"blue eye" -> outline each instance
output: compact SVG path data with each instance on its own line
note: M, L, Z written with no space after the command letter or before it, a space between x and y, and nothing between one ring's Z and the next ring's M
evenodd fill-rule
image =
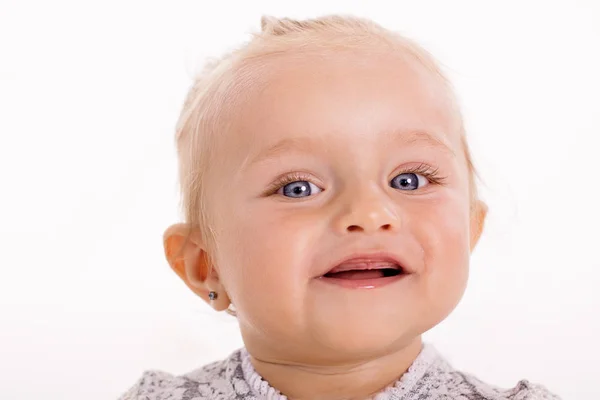
M307 197L320 192L322 190L312 183L305 181L295 181L285 185L277 192L287 197L296 198Z
M425 186L429 183L425 177L421 175L413 173L402 173L393 178L391 182L390 181L390 186L397 189L411 191L418 189L421 187ZM426 183L419 187L419 177L425 180Z

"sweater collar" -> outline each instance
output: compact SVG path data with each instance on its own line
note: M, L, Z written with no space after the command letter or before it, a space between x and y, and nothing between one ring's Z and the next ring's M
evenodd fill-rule
M400 400L414 388L417 383L424 375L430 367L439 357L437 350L430 344L424 344L421 351L409 368L397 381L380 392L373 397L374 400ZM271 386L254 368L250 360L250 356L245 348L240 352L242 369L245 380L254 394L260 399L273 400L288 400L287 397Z

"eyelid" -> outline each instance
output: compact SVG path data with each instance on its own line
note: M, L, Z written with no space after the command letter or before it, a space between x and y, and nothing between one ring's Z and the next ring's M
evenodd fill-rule
M304 181L309 182L315 185L324 190L318 182L314 179L312 175L304 172L293 172L289 173L283 174L276 178L273 183L268 186L263 195L265 196L269 196L277 193L277 191L287 184L299 181Z
M429 180L433 184L443 184L447 178L446 176L441 176L438 172L439 168L430 166L424 163L420 163L419 165L410 167L405 167L394 173L392 179L397 176L401 174L410 173L418 174L423 176Z
M298 181L304 181L312 183L323 190L322 184L317 181L312 174L299 171L284 173L276 178L267 188L263 193L263 196L270 196L277 193L278 190L287 184ZM446 176L442 176L438 173L439 168L430 166L424 163L421 163L415 166L404 167L396 171L393 175L391 179L401 174L408 173L415 173L423 176L429 180L431 184L443 184L447 178Z

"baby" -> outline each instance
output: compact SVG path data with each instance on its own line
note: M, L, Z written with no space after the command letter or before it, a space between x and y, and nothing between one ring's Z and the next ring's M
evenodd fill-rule
M262 29L247 44L202 71L189 93L176 129L185 222L168 227L164 235L165 255L172 269L190 289L216 310L236 314L245 347L218 361L181 376L149 371L121 398L146 400L255 399L403 399L559 399L541 386L522 380L512 389L500 389L454 369L431 345L423 344L421 335L445 319L459 302L466 288L470 256L482 233L488 207L478 198L474 169L465 136L462 117L451 87L432 57L415 43L370 21L353 17L331 16L302 21L262 17Z

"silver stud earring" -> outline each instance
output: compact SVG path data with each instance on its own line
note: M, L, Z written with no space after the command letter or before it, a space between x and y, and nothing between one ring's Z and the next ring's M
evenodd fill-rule
M209 299L209 300L214 301L218 296L217 292L211 291L210 291L208 295Z

